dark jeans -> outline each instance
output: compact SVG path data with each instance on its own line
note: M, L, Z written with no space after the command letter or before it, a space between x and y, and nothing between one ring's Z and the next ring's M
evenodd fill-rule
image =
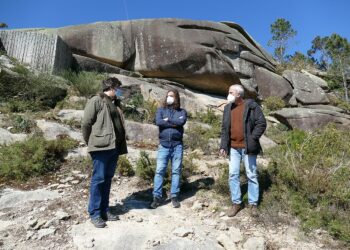
M109 205L109 198L112 178L114 175L116 167L119 154L118 149L114 149L110 150L90 152L92 158L93 164L93 171L91 180L90 191L90 195L88 209L91 218L95 218L99 217L107 212Z

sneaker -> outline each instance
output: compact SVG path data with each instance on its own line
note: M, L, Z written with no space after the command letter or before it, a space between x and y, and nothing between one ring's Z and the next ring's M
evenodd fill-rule
M107 226L107 225L104 220L100 217L96 217L98 218L91 218L91 223L97 228L103 228Z
M241 209L241 204L233 204L231 208L228 210L227 215L229 217L234 217Z
M249 207L249 212L252 217L258 217L259 214L258 213L257 205L251 205L247 206Z
M171 200L173 208L179 208L180 207L180 203L177 197L173 197L172 199L171 197Z
M155 209L159 206L161 205L161 200L160 199L155 197L153 200L154 201L150 204L150 208Z
M101 218L105 221L115 221L119 220L118 214L117 216L116 214L109 212L111 211L107 211L107 213L103 215L101 213Z

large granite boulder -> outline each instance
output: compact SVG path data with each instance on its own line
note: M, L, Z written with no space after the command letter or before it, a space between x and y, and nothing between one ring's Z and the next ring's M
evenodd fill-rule
M63 42L61 38L56 35L47 35L34 32L29 32L13 30L8 30L4 31L0 31L0 39L7 54L8 55L15 58L20 62L28 64L33 68L42 72L53 73L57 73L63 70L70 69L72 61L72 56L70 48Z
M149 19L147 20L136 20L112 22L101 22L90 24L66 27L55 29L38 29L37 32L59 35L69 46L75 54L95 59L127 70L136 71L147 77L163 78L182 83L186 86L194 89L215 94L226 94L228 87L234 83L241 83L240 79L248 80L252 79L254 64L275 71L275 62L271 56L238 25L234 23L185 20L181 19ZM245 82L251 94L256 94L256 85L253 80Z
M327 110L325 107L321 109L309 108L284 108L280 110L273 112L272 115L278 119L282 123L286 125L291 128L296 128L309 131L319 128L326 125L330 123L334 123L337 127L349 129L350 125L350 115L349 115L335 111L331 108Z
M314 80L316 76L312 77L308 74L303 73L290 70L285 70L282 75L291 83L294 88L293 92L295 97L297 101L303 105L322 104L328 104L329 102L325 92L320 86L319 80Z
M181 107L186 109L189 113L205 112L209 109L218 110L226 104L225 98L219 96L201 93L201 92L193 90L187 88L174 82L162 79L148 78L135 78L122 75L118 74L108 74L111 76L118 78L122 83L126 92L128 92L127 88L137 87L145 100L153 100L159 105L163 102L167 92L169 89L174 88L178 90L180 95L181 103Z
M264 68L260 67L256 67L254 73L255 80L258 86L259 92L260 97L263 99L270 96L275 96L279 97L285 101L287 103L288 103L293 94L293 90L289 82L284 78Z

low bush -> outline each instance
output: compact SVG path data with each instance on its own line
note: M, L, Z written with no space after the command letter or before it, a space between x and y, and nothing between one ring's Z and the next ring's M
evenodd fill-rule
M64 156L68 150L74 148L78 143L68 137L61 137L56 140L48 141L40 136L33 136L23 142L17 142L7 146L4 145L0 146L0 179L19 180L26 180L31 177L41 175L58 169L64 160Z
M213 146L211 140L212 139L216 139L220 137L220 127L218 126L213 125L212 127L208 128L203 126L199 124L191 124L185 132L186 136L184 139L184 145L185 145L191 149L191 150L200 149L205 153L203 154L210 154L215 153L216 155L217 151L212 150Z
M140 179L148 184L152 184L153 182L156 170L156 159L149 158L149 155L145 152L141 150L140 156L136 164L136 174ZM190 157L184 157L183 160L181 175L180 184L182 186L189 182L187 180L191 175L195 174L198 168L194 162L193 157L189 156ZM167 171L164 177L163 183L163 187L165 191L170 190L171 182L171 164L170 160L167 167Z
M350 207L350 149L349 145L350 137L350 132L345 130L338 130L334 125L330 125L322 129L309 133L298 130L290 131L286 137L285 142L272 150L266 152L271 159L268 169L268 174L272 184L270 191L264 194L263 206L268 207L274 203L284 204L279 206L298 216L301 220L303 227L308 230L315 228L322 228L327 230L335 237L350 243L350 215L349 211Z
M126 118L137 122L150 123L155 123L155 119L156 113L158 106L157 102L154 100L145 100L140 92L136 91L138 92L131 91L130 95L124 100L123 101L124 104L123 111Z
M119 175L128 177L136 175L135 174L135 172L131 164L126 156L120 156L118 160L117 167L117 172Z
M81 71L81 72L68 71L64 71L59 75L70 82L77 93L82 96L88 97L102 91L101 86L101 82L102 80L107 78L107 75L94 72Z
M281 109L285 107L285 103L280 97L274 96L270 96L266 98L265 98L263 102L264 110L267 110L268 114L271 111L273 111Z
M58 101L63 100L67 93L67 89L65 85L52 76L44 74L37 75L31 74L15 76L8 74L5 72L0 72L0 102L4 102L6 107L9 112L18 112L48 110L46 109L54 108Z

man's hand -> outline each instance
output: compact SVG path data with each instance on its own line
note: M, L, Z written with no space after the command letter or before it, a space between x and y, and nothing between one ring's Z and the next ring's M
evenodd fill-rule
M219 154L219 156L226 157L227 154L225 150L224 149L220 149Z

